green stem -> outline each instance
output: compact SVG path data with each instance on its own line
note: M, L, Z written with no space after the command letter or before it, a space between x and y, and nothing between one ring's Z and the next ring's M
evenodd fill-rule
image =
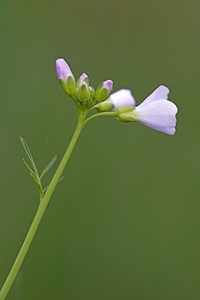
M51 197L63 172L68 161L75 146L79 136L83 128L83 122L85 118L86 114L79 111L79 116L77 126L74 133L69 145L60 163L44 196L41 200L40 204L31 225L26 237L17 257L9 274L0 292L0 300L4 300L5 299L20 268L26 255L29 248L34 237L41 220L48 204Z
M116 112L100 112L102 113L98 113L91 116L86 119L82 124L84 126L91 120L97 117L106 116L113 116L115 117L119 114Z

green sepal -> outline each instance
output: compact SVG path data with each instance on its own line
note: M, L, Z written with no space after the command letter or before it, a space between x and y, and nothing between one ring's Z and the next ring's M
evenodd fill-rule
M112 110L114 108L114 104L108 100L108 101L103 102L96 105L95 108L100 112L104 112Z
M71 76L70 75L67 79L67 80L60 79L59 81L64 92L69 95L73 95L76 91L76 84L74 78Z
M95 89L91 86L89 86L90 94L90 96L93 100L95 97Z
M69 93L67 94L72 95L76 92L76 85L74 77L69 76L67 79L67 82Z
M103 83L101 83L98 87L95 94L95 98L98 103L105 101L109 96L110 92L108 91L109 90L103 87Z
M132 112L135 110L135 107L129 106L122 106L118 108L117 111L119 114L125 113Z
M85 84L82 84L77 91L76 95L78 100L81 102L85 102L89 100L90 98L90 91L88 86L85 82Z
M127 106L123 106L125 107L119 107L117 110L118 116L116 117L117 119L118 120L122 122L132 122L137 120L135 118L133 112L135 109L135 107Z
M122 114L116 117L117 120L123 122L131 122L136 121L134 117L133 117L129 114L127 113L128 114L123 113L125 114Z

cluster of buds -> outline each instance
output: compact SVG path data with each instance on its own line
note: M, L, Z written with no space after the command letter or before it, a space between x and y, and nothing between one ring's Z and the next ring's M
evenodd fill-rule
M65 61L65 60L61 58L56 60L56 70L58 78L62 87L62 88L67 95L71 96L74 100L78 101L85 106L93 106L108 99L113 87L113 83L111 80L107 80L101 83L96 90L91 86L89 84L89 79L87 75L88 74L83 73L76 82L73 74L69 66Z
M160 86L153 92L138 106L136 106L136 102L130 90L126 89L122 89L110 95L114 83L110 80L102 82L95 91L89 84L89 78L84 72L80 77L76 83L70 68L64 59L57 59L56 66L57 75L64 91L75 100L87 106L96 108L100 113L105 112L113 112L113 114L120 122L130 122L137 121L149 127L173 136L176 130L176 116L178 109L174 103L168 100L169 89L162 85Z

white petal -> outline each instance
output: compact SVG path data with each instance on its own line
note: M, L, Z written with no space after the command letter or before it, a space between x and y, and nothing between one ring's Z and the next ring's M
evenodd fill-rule
M126 89L122 89L110 95L109 99L105 101L110 101L112 102L114 106L114 110L116 110L120 107L125 106L135 106L136 103L134 97L132 95L130 90Z
M143 107L147 105L153 101L157 101L158 100L163 99L167 100L168 99L169 89L166 87L162 85L160 86L153 92L140 104L142 108Z
M142 104L137 107L136 108L133 112L135 119L139 121L141 123L147 126L156 130L164 132L168 134L173 135L175 132L176 121L176 117L175 116L178 110L175 104L170 101L163 99L158 100L160 101L153 101L148 104L150 105L145 105L145 108Z

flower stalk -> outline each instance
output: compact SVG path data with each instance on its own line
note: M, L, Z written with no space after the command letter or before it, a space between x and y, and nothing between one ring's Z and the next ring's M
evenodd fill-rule
M9 274L4 284L0 293L0 300L4 300L6 297L13 283L22 264L30 246L33 239L49 202L54 191L68 162L72 152L76 144L80 134L83 128L83 122L85 118L85 113L79 115L77 125L69 145L59 165L45 194L41 200L37 211L26 237L17 257Z
M76 82L69 65L61 58L56 60L56 70L57 76L63 90L74 102L77 108L78 114L78 119L76 128L66 151L48 187L43 189L41 180L56 160L55 155L39 176L39 174L28 146L21 137L21 141L28 157L31 167L24 161L25 164L29 171L31 176L38 186L40 195L40 204L24 241L18 255L8 276L0 292L0 300L4 300L6 297L15 279L27 253L53 193L58 183L67 164L83 128L89 121L101 116L111 116L122 122L132 122L137 121L149 127L173 136L175 132L177 107L174 103L168 100L169 89L164 86L160 86L151 94L137 107L130 90L122 89L112 94L113 80L107 80L101 83L96 90L89 84L89 78L84 72ZM86 118L88 112L90 112L96 108L98 112L93 114Z

